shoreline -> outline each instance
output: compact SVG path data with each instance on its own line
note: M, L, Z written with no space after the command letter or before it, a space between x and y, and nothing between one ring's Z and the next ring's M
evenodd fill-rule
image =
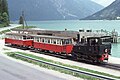
M21 26L20 24L9 24L11 25L6 27L0 28L0 32L8 29L11 29Z

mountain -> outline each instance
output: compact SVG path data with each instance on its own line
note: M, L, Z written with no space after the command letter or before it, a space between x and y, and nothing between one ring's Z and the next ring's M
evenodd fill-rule
M100 11L92 15L85 18L83 19L88 20L114 20L118 18L120 19L120 0L115 0L114 2L107 7Z
M25 12L25 16L27 20L56 20L60 19L58 20L65 19L78 19L83 18L96 12L104 8L100 5L90 0L8 0L9 12L11 21L12 20L18 20L20 15L21 15L22 10L23 11Z

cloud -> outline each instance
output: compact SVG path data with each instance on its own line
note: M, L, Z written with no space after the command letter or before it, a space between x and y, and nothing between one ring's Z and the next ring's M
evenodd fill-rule
M114 1L116 0L91 0L93 1L104 6L108 6L109 5Z

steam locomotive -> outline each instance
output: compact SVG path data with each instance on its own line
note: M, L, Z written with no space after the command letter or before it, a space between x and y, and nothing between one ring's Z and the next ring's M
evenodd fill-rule
M70 37L60 37L56 36L42 35L25 34L17 33L6 33L5 44L14 45L24 47L37 49L47 51L58 53L63 53L67 55L71 55L74 59L79 60L79 59L95 62L103 62L104 60L108 60L109 58L109 56L111 52L111 44L109 43L103 43L101 37L88 37L87 39L83 38L81 38L81 41L79 37L78 37L77 41Z
M75 45L74 45L72 53L72 56L76 59L88 60L94 62L103 62L104 60L108 60L109 59L109 55L112 55L110 54L111 52L111 44L109 43L103 43L101 37L89 37L88 39L87 37L87 41L86 43L84 39L83 38L82 42L78 43Z

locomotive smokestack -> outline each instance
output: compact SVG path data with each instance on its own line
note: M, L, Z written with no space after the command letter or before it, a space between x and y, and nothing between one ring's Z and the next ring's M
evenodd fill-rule
M77 34L77 42L80 42L80 34Z
M84 35L81 39L81 43L85 43L86 41L86 39Z

